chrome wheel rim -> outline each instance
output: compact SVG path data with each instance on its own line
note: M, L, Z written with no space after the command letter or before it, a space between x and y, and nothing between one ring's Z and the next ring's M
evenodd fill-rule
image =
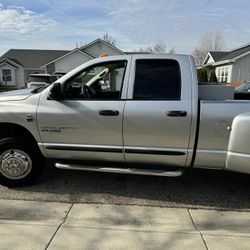
M23 178L29 174L32 168L32 161L28 154L21 150L15 149L9 149L11 150L4 151L0 156L0 173L4 176L10 179L21 179Z

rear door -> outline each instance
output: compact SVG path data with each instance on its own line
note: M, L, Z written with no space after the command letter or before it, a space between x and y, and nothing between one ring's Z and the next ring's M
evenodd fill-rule
M145 163L152 164L185 166L187 157L190 138L191 123L192 117L191 84L192 78L190 72L190 62L188 57L183 56L156 56L152 59L152 55L148 56L133 56L130 78L130 86L128 92L128 99L125 106L123 126L124 136L124 145L126 161L132 163Z

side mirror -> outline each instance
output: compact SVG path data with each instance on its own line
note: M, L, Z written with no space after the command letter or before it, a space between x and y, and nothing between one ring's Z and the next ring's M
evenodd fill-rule
M46 99L51 100L62 100L63 98L63 93L61 83L57 82L56 83L55 82L51 88L50 89L50 93L49 91L48 98Z

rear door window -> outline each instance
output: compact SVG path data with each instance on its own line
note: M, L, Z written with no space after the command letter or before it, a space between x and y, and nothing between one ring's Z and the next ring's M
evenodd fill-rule
M179 64L176 60L168 59L145 59L141 60L136 60L136 68L135 81L134 86L133 99L144 100L180 100L181 96L181 79L180 68Z

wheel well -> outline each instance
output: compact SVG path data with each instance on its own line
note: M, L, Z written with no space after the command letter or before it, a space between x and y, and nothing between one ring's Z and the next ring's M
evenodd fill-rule
M0 139L10 137L18 137L25 138L25 141L28 141L34 145L39 151L40 152L37 142L33 135L25 128L19 125L10 123L0 123Z

